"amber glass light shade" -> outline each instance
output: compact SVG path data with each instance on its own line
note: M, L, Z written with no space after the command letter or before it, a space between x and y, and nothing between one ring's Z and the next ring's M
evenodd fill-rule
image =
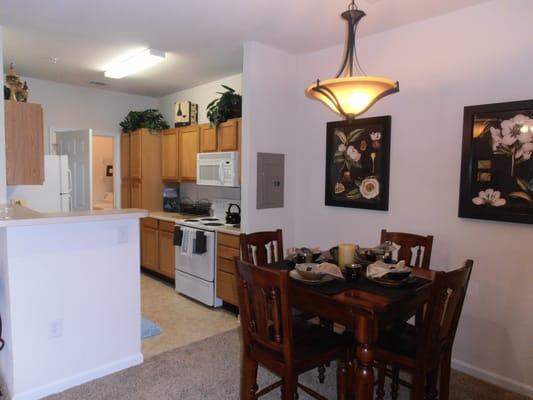
M367 76L354 76L350 77L338 78L319 81L309 86L306 91L307 96L321 101L335 112L348 118L353 118L363 113L371 107L376 101L385 96L399 91L399 87L398 83L386 78Z
M399 92L399 83L384 77L367 76L359 64L356 49L356 31L359 22L366 14L355 5L354 0L352 0L346 11L340 15L347 22L348 30L345 52L341 68L335 78L323 80L318 80L307 88L306 92L307 96L322 102L335 112L349 119L354 118L368 110L378 100L388 95Z

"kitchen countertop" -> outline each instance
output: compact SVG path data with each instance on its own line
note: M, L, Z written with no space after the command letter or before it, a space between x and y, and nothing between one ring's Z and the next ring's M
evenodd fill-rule
M172 222L179 222L185 219L196 218L188 214L183 214L170 212L156 211L154 212L150 212L149 217L161 220ZM233 227L229 226L210 226L209 228L217 232L225 233L233 235L240 235L241 233L240 228Z
M98 210L62 213L43 213L18 205L12 205L9 217L0 217L0 227L8 227L23 226L40 225L98 221L124 219L141 218L148 216L148 211L140 209L120 209ZM1 205L0 207L8 207L5 205Z

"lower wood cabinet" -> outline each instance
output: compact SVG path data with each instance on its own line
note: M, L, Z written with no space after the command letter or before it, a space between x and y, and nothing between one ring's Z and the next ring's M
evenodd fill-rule
M146 218L141 220L141 265L146 268L157 271L159 263L158 260L158 239L157 220L150 218Z
M173 241L174 237L174 223L163 221L159 221L159 236L158 240L159 262L159 270L161 274L171 278L175 278L175 249Z
M217 235L217 297L230 304L238 306L238 300L234 259L232 258L240 255L240 240L239 236L219 232Z
M173 242L174 228L174 223L172 222L158 220L154 218L143 218L141 221L141 266L147 269L151 270L169 278L175 279L175 251Z

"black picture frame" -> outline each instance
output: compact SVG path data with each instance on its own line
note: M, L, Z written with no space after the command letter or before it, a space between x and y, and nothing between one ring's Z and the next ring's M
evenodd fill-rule
M519 101L471 106L464 107L461 176L458 217L519 223L533 224L533 100Z
M327 123L326 164L325 191L325 205L331 206L388 211L389 203L390 142L391 128L391 115L375 117L331 122Z

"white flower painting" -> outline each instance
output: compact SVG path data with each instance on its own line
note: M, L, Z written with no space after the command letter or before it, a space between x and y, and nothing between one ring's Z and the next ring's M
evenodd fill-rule
M328 138L326 180L326 205L383 210L388 210L388 187L390 147L390 116L384 116L359 120L328 123Z
M501 197L501 193L491 188L484 191L480 191L478 196L472 199L472 202L476 205L480 206L481 205L486 205L496 207L500 207L506 205L506 200Z
M524 100L504 103L469 106L465 107L464 119L463 146L459 216L472 218L533 224L533 100Z

